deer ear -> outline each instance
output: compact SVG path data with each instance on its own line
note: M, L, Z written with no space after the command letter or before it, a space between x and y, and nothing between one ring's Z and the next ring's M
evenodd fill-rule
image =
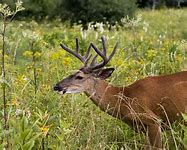
M111 75L115 69L113 68L109 68L100 70L96 73L96 77L101 79L105 79L111 76Z

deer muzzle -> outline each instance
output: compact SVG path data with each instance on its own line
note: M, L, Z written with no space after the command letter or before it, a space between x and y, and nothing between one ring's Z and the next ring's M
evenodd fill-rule
M56 84L53 89L55 90L53 91L55 91L62 95L66 93L67 90L63 88L57 84Z

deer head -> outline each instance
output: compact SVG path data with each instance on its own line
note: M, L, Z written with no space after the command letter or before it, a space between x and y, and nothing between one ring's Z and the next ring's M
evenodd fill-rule
M75 93L84 92L90 89L90 88L94 88L94 86L97 80L103 80L109 77L113 73L114 69L115 68L108 68L104 69L103 67L109 62L114 55L116 51L118 44L117 42L113 50L109 56L107 56L107 54L106 41L104 37L101 38L103 50L101 51L92 43L91 42L84 56L80 55L79 50L80 52L80 48L79 43L77 38L76 41L76 46L75 51L72 50L65 45L64 44L60 44L63 49L80 60L84 65L75 73L70 75L58 83L54 86L54 90L58 92L62 95L66 93ZM95 49L96 54L92 59L92 54L90 54L91 48ZM102 59L102 61L98 62L97 63L97 58L99 55Z

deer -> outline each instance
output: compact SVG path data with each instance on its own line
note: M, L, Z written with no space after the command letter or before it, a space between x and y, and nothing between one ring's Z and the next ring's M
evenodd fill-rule
M102 35L101 40L102 46L102 50L99 49L91 42L89 46L84 55L80 55L80 47L78 39L76 37L76 46L74 51L63 43L60 44L61 48L81 61L83 65L78 71L70 75L59 82L54 86L54 91L58 92L61 96L68 93L79 93L84 92L93 102L96 105L103 111L112 116L123 121L135 130L135 131L140 130L145 134L146 138L145 149L154 150L164 149L163 145L162 136L162 128L163 126L167 127L175 122L182 122L183 120L182 114L187 114L187 71L183 71L173 74L167 75L153 76L149 76L138 80L131 84L126 86L118 87L112 85L105 80L111 76L115 69L111 67L106 67L116 52L119 45L117 41L111 53L108 55L106 42L106 38ZM90 54L91 48L95 54L93 58L91 53ZM97 57L100 57L100 61L99 61Z

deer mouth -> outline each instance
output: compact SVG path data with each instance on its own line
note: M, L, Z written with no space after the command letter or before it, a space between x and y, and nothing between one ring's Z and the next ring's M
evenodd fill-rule
M69 94L78 93L82 92L76 89L62 89L60 90L56 90L58 94L59 93L60 95Z
M54 91L55 91L61 95L64 95L67 91L67 89L65 88L63 88L58 85L57 85L55 86L54 87Z
M63 95L68 91L65 89L62 90L57 92L61 95Z

